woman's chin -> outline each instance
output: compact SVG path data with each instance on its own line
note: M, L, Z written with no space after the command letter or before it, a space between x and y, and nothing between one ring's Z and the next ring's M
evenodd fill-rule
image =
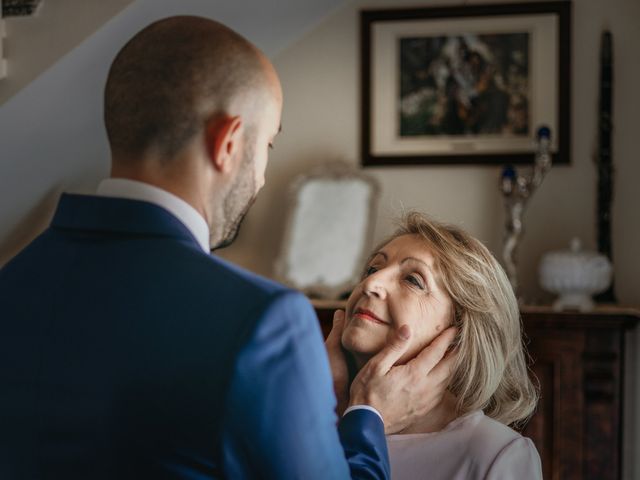
M343 348L352 355L356 365L359 369L381 349L369 342L363 341L361 339L347 338L343 337L342 343Z
M343 335L342 340L342 345L344 349L354 354L366 353L368 350L367 346L367 342L363 339L356 335Z

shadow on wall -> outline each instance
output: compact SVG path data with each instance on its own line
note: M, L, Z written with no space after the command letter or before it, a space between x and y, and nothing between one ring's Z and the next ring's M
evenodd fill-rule
M57 186L48 191L24 216L21 221L0 240L0 268L4 265L34 239L45 229L49 226L52 217L63 189Z

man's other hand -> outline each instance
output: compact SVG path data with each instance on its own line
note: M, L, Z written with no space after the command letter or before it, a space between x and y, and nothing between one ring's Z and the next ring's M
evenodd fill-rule
M398 433L419 419L424 417L440 402L447 387L455 360L454 354L446 355L450 346L454 340L457 331L453 326L444 331L407 364L394 366L409 347L411 333L408 325L403 325L397 332L393 340L380 352L368 361L360 371L352 383L350 391L349 405L369 405L381 412L385 425L385 432L389 434Z
M325 342L325 346L327 351L333 380L334 391L337 399L337 415L341 416L347 407L349 399L349 376L345 353L342 347L341 339L344 326L345 314L344 310L336 310L334 313L332 329Z

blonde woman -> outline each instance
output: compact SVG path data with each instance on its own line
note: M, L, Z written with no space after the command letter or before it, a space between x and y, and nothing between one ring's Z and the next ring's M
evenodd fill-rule
M411 333L410 347L398 363L409 361L446 328L453 325L458 329L456 361L449 379L449 386L439 405L420 421L409 426L401 433L387 436L393 479L510 479L525 480L542 478L539 456L532 442L510 428L527 420L536 406L538 394L528 375L522 339L519 311L512 289L502 268L483 244L460 229L433 221L417 213L410 213L397 232L374 251L365 267L362 279L349 298L342 323L342 312L336 312L337 325L342 325L341 341L355 372L388 343L403 325L408 325Z

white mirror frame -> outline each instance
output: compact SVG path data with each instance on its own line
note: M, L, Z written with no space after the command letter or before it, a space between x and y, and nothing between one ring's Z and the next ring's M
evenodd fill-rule
M376 210L381 188L375 179L342 162L323 165L295 179L289 191L290 204L281 251L275 263L275 275L278 280L306 294L311 298L336 299L350 292L359 279L362 266L371 247Z

